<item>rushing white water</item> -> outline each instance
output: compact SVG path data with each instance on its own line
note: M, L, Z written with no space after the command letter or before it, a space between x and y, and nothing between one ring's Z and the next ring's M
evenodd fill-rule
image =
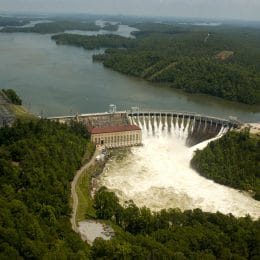
M187 136L187 129L189 124L184 125L172 122L168 123L170 127L170 131L166 132L161 120L158 125L155 122L153 132L151 128L151 123L154 119L150 118L147 124L142 120L137 118L137 123L142 127L143 135L143 147L131 147L131 152L122 160L113 159L106 167L103 173L98 181L98 185L103 185L115 192L122 202L128 200L132 200L139 206L146 206L156 211L165 208L180 208L181 210L199 208L205 211L214 212L219 211L225 214L231 213L236 216L242 216L249 214L254 218L260 217L260 202L256 201L246 194L234 189L218 184L199 175L197 172L190 168L190 162L194 150L204 148L210 140L201 143L193 147L189 148L185 145L185 140ZM220 136L227 130L223 127L217 136L211 140L221 137Z

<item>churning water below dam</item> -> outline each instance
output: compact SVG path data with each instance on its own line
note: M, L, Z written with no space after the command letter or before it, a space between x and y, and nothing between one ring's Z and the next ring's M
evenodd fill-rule
M246 193L218 184L201 176L194 170L190 166L190 162L193 152L197 149L201 149L206 146L209 142L222 136L228 129L222 126L214 138L199 143L190 147L186 145L189 132L195 131L191 123L181 124L172 121L166 128L161 121L156 121L152 126L150 118L146 123L138 118L133 120L142 127L143 133L143 146L131 148L129 153L124 154L123 159L120 155L112 158L107 164L103 172L96 181L98 187L105 186L116 193L122 203L131 199L139 207L145 206L155 211L166 208L179 208L183 210L199 208L204 211L213 212L219 211L225 214L231 213L237 217L244 216L248 214L257 219L260 215L260 202L253 199Z

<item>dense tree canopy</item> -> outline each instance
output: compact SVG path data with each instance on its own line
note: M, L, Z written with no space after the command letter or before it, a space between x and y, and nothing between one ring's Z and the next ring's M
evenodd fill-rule
M5 94L12 104L18 105L22 105L22 100L20 98L13 89L2 89L3 93Z
M62 44L73 45L85 48L86 49L90 49L109 48L125 48L130 45L133 44L134 40L126 38L121 36L115 35L105 35L89 36L85 36L73 34L63 33L65 34L61 34L52 36L52 39L56 41L57 44Z
M205 149L196 151L195 155L190 163L200 174L221 184L227 185L235 188L248 191L251 190L255 192L255 198L260 200L260 138L250 137L248 130L243 132L230 132L218 140L210 143L208 145Z
M0 226L0 259L20 259L19 257L25 258L42 259L77 259L88 256L88 248L81 240L78 235L73 232L69 221L70 209L69 205L70 189L70 184L75 172L81 166L81 159L87 147L88 137L87 133L82 131L82 127L78 124L74 124L70 127L45 120L39 120L23 123L18 121L14 127L0 129Z

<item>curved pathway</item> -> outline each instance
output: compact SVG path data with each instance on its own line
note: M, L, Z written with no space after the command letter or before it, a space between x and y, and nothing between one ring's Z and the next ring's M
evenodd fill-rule
M95 161L96 156L100 153L100 149L96 149L90 161L89 161L85 164L77 171L71 184L71 194L73 202L72 207L72 213L71 218L70 220L72 225L72 229L77 233L79 233L79 231L76 220L76 216L78 205L78 196L76 190L76 188L78 180L84 171L96 162Z

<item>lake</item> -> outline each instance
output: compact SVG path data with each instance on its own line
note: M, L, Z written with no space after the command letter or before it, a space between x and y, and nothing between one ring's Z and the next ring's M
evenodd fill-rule
M98 112L107 111L109 103L116 104L119 110L125 110L135 106L146 109L175 110L188 111L220 117L237 116L241 121L252 122L260 121L260 106L250 106L227 101L205 95L192 95L160 85L151 83L135 78L127 76L103 67L101 63L93 63L91 55L105 51L103 50L88 51L81 48L70 46L58 46L50 39L51 35L45 35L30 33L0 33L0 55L1 59L0 70L0 84L1 88L14 88L23 100L26 107L34 113L46 116L63 115L79 113ZM130 32L129 27L121 24L119 35L129 36Z

